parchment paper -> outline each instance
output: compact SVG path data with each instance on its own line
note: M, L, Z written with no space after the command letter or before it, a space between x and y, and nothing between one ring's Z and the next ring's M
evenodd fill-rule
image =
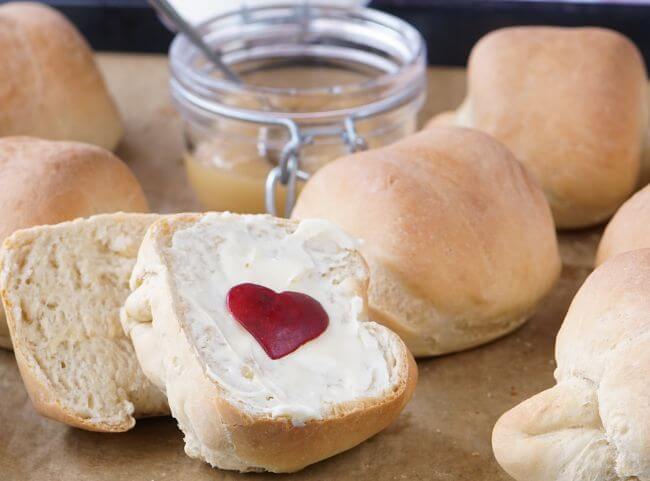
M492 426L500 414L531 395L552 385L554 338L573 295L590 270L600 231L592 230L563 235L561 239L562 256L565 264L561 280L533 318L522 328L510 336L474 350L418 362L420 378L414 398L396 422L386 430L358 447L292 475L251 474L243 475L213 469L200 461L187 458L183 451L182 435L171 418L140 420L131 432L120 434L98 434L71 428L40 417L30 405L11 352L0 350L0 481L60 480L121 481L200 480L368 480L499 481L510 479L499 467L492 456L490 441ZM118 153L129 164L143 184L153 210L166 213L200 208L187 185L181 161L182 138L179 121L169 100L166 59L161 56L103 54L98 57L110 88L117 100L126 124L126 135ZM465 92L464 70L440 68L429 71L429 97L421 119L458 105Z

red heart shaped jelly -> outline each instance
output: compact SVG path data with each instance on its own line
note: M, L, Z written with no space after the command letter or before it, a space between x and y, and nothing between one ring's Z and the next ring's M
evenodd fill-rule
M255 338L271 359L275 360L284 357L297 349L302 345L322 334L328 326L328 315L319 302L306 294L289 291L278 293L263 286L251 283L245 283L232 287L228 293L226 301L228 308L236 320Z

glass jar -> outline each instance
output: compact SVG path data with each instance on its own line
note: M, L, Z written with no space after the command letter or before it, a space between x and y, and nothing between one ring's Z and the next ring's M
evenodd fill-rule
M301 183L324 164L350 152L386 145L415 131L417 113L424 101L426 77L425 46L420 34L408 24L390 15L366 8L350 8L311 3L298 5L277 5L248 9L217 17L197 27L204 39L242 81L237 83L227 79L182 35L176 37L170 51L172 96L183 118L186 146L185 163L190 183L205 208L212 210L254 213L267 211L277 215L279 205L284 204L284 214L289 215Z

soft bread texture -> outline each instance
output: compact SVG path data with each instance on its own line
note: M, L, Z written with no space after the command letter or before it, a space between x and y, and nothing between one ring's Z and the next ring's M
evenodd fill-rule
M323 334L277 362L264 358L257 343L230 316L214 317L213 312L224 312L223 291L233 286L216 285L200 300L202 282L218 274L218 265L222 262L254 269L256 252L279 244L305 226L295 222L268 217L210 213L170 216L153 224L143 241L131 281L132 292L122 312L122 324L131 337L145 374L166 392L171 410L185 436L185 451L189 456L202 459L219 468L244 471L292 472L354 446L386 427L394 420L412 395L418 373L413 358L399 338L387 329L367 319L365 300L367 269L358 252L340 246L337 240L343 233L332 225L305 243L305 251L312 260L303 265L319 265L324 271L309 269L296 277L318 278L319 291L307 293L316 296L330 314L330 325ZM341 350L324 357L317 352L332 326L332 304L327 299L336 292L348 292L345 308L359 307L358 319L346 318L343 322L356 323L368 343L381 348L384 369L388 374L388 388L378 395L349 400L343 403L323 403L320 416L290 414L275 403L274 397L283 393L260 388L261 396L245 388L246 382L272 383L263 370L270 363L283 362L278 372L293 376L297 360L313 353L316 366L302 365L299 372L306 370L313 374L322 366L339 363L336 356L345 354L346 339L340 339ZM259 247L242 249L240 256L229 255L227 259L220 258L228 233L243 228ZM262 277L272 280L276 271L295 264L280 252L275 260L278 269L269 269ZM237 343L230 343L226 329L239 330ZM203 267L188 274L187 264L199 260ZM298 398L311 395L306 387L297 384ZM183 243L191 240L194 247L188 252L178 250ZM323 382L321 388L325 394L336 389ZM197 283L189 292L183 290L186 282ZM355 363L363 361L365 353L360 349ZM239 352L252 352L251 357L241 358ZM239 371L235 370L242 359L247 364ZM301 402L290 398L285 400L289 405ZM192 315L198 312L205 324ZM215 300L208 300L211 291Z
M529 399L503 415L494 428L493 446L496 459L510 475L521 481L650 481L650 295L650 249L644 249L618 255L597 268L585 282L573 300L557 339L556 350L557 368L555 374L557 385Z
M649 120L647 80L643 60L635 46L625 37L613 31L594 28L515 27L498 30L483 37L471 51L468 68L468 96L455 114L445 113L433 120L430 125L451 124L479 129L502 141L540 182L550 202L556 224L560 228L577 228L597 224L607 219L634 190L639 174L643 149L649 149L647 134Z
M133 428L135 421L134 416L148 416L169 413L164 395L145 378L139 366L132 346L120 325L120 309L129 294L129 279L140 243L148 226L159 216L147 214L123 214L119 213L80 219L52 226L42 226L18 231L5 240L1 253L0 288L14 344L16 360L29 395L37 411L45 416L76 427L93 431L118 432Z
M596 265L600 265L608 259L623 252L644 248L650 248L650 186L646 186L625 202L609 222L599 243L596 259Z
M94 146L75 142L49 141L25 137L10 137L0 139L0 208L2 215L0 222L0 242L17 230L44 224L54 224L75 218L120 211L129 212L148 212L147 202L139 183L126 165L107 150ZM0 346L10 348L11 344L3 312L0 312Z
M92 51L83 38L71 23L55 10L42 4L25 2L11 2L0 6L0 136L26 135L55 140L72 140L90 143L112 150L117 146L123 132L119 114L94 61Z
M361 250L370 268L369 306L372 318L398 332L415 356L436 355L477 346L510 332L526 320L557 279L561 268L556 236L549 208L541 190L507 149L485 134L467 129L443 127L417 134L385 148L360 153L334 161L316 172L303 189L293 214L296 219L326 218L362 240Z

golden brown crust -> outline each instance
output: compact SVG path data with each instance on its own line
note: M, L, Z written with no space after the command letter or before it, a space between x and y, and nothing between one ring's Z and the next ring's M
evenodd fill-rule
M378 402L374 400L356 403L351 411L347 411L342 407L344 414L321 421L310 421L301 427L293 426L289 420L257 417L251 417L222 399L216 399L216 405L226 429L235 447L235 453L247 466L264 466L266 470L274 472L295 472L309 465L347 450L359 444L389 426L398 416L413 395L417 381L417 367L412 355L404 348L404 361L407 366L407 374L394 393Z
M0 136L28 135L57 140L76 140L90 143L110 149L115 148L122 134L121 122L115 105L109 94L87 43L70 22L55 10L42 4L25 2L11 2L0 6L0 105Z
M625 37L611 30L592 28L516 27L498 30L483 37L472 50L468 69L468 95L464 105L457 113L455 124L480 129L500 140L525 164L540 182L551 204L556 223L561 228L574 228L597 224L610 216L632 192L639 174L641 151L648 123L647 82L643 61L636 47ZM434 122L450 120L443 118Z
M596 266L621 253L633 250L650 247L650 186L646 186L624 203L609 222L599 243L596 259Z
M3 216L0 226L0 239L4 239L16 230L37 225L53 224L76 218L111 212L148 212L147 202L139 183L126 165L110 152L99 147L75 142L49 141L26 137L9 137L0 139L0 206Z
M238 461L240 470L245 471L263 470L282 473L295 472L309 465L337 454L355 446L381 431L396 419L413 394L417 381L417 367L411 354L404 347L403 352L407 368L403 380L394 393L381 400L361 401L350 406L340 406L341 415L333 415L322 421L308 421L304 426L294 426L289 419L256 416L250 415L229 403L220 395L217 386L211 385L210 394L203 392L203 396L214 399L214 408L216 412L211 415L219 420L220 426L231 445L232 454ZM206 417L211 416L206 411Z
M555 232L548 205L540 188L506 148L483 133L454 127L436 127L409 137L390 146L345 157L327 165L314 174L302 191L293 214L295 218L324 218L332 221L363 241L361 250L370 267L370 308L380 321L394 320L390 325L403 337L415 356L439 354L477 345L513 329L521 323L553 285L561 269Z

